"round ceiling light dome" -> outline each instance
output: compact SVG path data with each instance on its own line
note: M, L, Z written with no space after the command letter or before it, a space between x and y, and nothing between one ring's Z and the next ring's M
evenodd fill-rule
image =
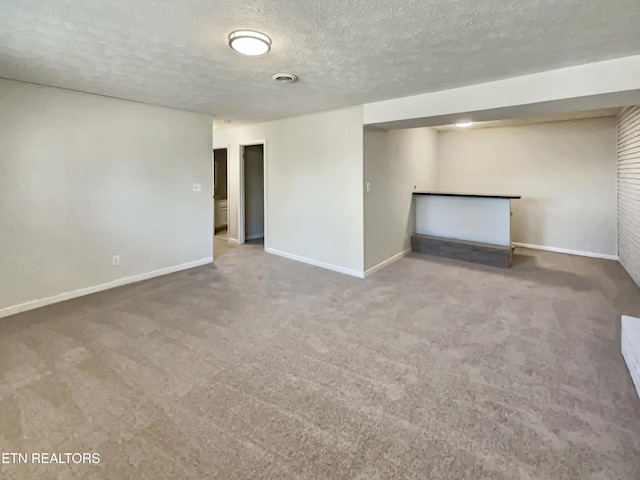
M248 30L238 30L231 33L228 38L230 48L239 53L250 56L257 56L265 54L271 49L271 38L264 34L256 31Z

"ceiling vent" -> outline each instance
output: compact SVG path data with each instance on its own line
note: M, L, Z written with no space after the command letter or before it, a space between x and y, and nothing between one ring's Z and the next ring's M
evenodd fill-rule
M298 77L296 75L289 73L277 73L273 75L272 74L272 79L279 82L288 83L293 83L298 81Z

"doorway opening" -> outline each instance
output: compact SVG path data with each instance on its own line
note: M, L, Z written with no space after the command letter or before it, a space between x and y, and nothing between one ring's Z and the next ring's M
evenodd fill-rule
M264 244L266 231L265 224L266 201L265 190L266 181L265 170L265 149L264 142L256 142L251 144L241 145L240 180L241 191L240 196L238 231L240 243Z
M228 227L229 223L228 204L228 148L219 148L213 150L214 155L213 158L213 181L214 243L214 257L218 257L228 240ZM215 244L219 244L217 249Z

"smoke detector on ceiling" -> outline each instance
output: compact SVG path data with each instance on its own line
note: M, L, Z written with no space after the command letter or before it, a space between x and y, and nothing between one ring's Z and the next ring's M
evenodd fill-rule
M273 80L285 83L293 83L298 81L298 77L296 75L289 73L277 73L271 76Z

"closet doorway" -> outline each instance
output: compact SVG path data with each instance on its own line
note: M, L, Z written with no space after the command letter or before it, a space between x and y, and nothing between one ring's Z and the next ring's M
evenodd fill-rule
M266 234L266 169L265 146L263 142L248 143L240 146L240 198L238 226L239 243L264 243Z

